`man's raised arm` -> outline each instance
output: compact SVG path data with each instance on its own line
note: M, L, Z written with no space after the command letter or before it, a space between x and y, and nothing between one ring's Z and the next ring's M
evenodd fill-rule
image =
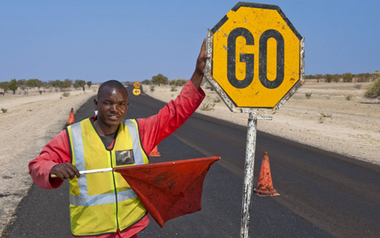
M197 59L196 67L194 72L190 80L198 90L199 88L201 83L204 76L204 71L206 60L207 59L211 57L207 55L206 56L206 52L205 48L206 44L206 39L204 39L201 49L201 50Z

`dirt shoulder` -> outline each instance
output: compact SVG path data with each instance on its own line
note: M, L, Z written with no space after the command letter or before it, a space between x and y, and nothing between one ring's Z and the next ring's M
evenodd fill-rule
M62 92L44 92L41 94L36 90L29 90L27 95L20 91L13 95L8 93L4 96L0 95L0 129L1 133L0 140L0 201L0 234L11 219L17 206L21 200L26 194L32 184L28 171L28 163L37 156L42 149L44 145L60 132L67 122L71 108L76 110L90 98L96 94L97 87L94 86L84 92L81 90L68 91L64 96Z

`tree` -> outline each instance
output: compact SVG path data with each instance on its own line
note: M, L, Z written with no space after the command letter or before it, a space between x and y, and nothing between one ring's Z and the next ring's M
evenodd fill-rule
M65 87L63 88L70 88L73 84L72 80L68 79L66 79L63 81L63 85L61 85Z
M25 83L26 86L32 88L36 87L39 88L41 87L42 83L40 80L36 79L28 79L30 80L26 80Z
M8 88L9 90L9 82L0 82L0 89L1 87L4 91L4 93L7 92Z
M353 76L351 73L344 73L342 77L343 78L343 82L352 82Z
M164 84L168 84L168 78L165 76L161 74L159 74L157 75L152 77L151 83L152 82L154 84L159 84L157 85Z
M19 79L21 80L17 80L17 84L19 87L23 85L25 85L26 80L24 79Z
M332 78L333 82L337 82L335 83L339 82L340 78L340 75L338 74L334 74L336 75L332 75Z
M380 78L377 78L371 85L368 89L365 94L365 97L370 98L375 98L380 97Z
M323 80L323 75L321 74L316 74L315 77L316 78L318 83L319 83L322 78Z
M70 88L73 83L72 84L72 80L68 79L66 79L63 81L57 80L53 82L53 85L56 87L60 88L60 89L62 92L64 88Z
M48 82L50 83L52 87L57 88L58 88L60 81L61 80L56 79L58 80L50 81Z
M25 90L27 86L26 86L25 82L27 81L24 79L19 79L21 80L17 80L17 84L18 86L21 90Z
M87 85L89 89L90 88L92 84L92 81L87 81Z
M9 89L13 91L13 94L15 94L18 87L16 79L12 79L10 82L8 88L9 86Z
M87 83L83 80L75 80L74 85L73 83L74 88L78 88L79 87L83 88L86 84Z
M148 85L152 82L148 79L143 80L141 83L147 85Z
M187 82L187 80L185 79L174 79L176 80L171 80L169 84L171 85L178 86L184 86Z
M357 81L360 82L370 82L371 76L371 74L367 73L361 73L363 74L358 74L357 77Z
M331 83L333 78L332 79L332 75L330 74L326 74L325 76L326 82Z

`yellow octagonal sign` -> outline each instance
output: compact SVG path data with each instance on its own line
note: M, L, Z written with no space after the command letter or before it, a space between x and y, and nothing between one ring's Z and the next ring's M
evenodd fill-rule
M304 82L304 40L278 6L273 5L239 2L222 19L209 33L207 41L207 50L212 56L211 60L206 68L206 77L214 87L221 89L220 95L232 111L240 110L246 108L251 109L270 110L274 113Z

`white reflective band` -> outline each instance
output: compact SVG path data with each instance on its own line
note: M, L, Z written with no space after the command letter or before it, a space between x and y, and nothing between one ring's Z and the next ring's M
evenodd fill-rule
M71 195L70 198L70 202L72 205L79 206L83 206L100 205L114 203L116 202L115 195L115 193L111 193L96 195L90 196L86 193L87 194L82 194L83 190L81 188L81 196L77 196ZM133 190L132 189L128 189L128 190L117 192L117 198L118 202L126 200L133 198L137 196ZM83 177L87 177L85 176L81 176L80 179Z
M82 135L81 124L79 123L75 124L74 123L71 127L72 134L73 148L75 157L76 165L77 169L81 171L84 170L86 170L84 162L83 140Z
M81 123L76 123L71 126L72 136L73 147L75 159L75 162L77 169L81 171L86 170L84 159L83 140L82 136ZM88 200L88 193L87 184L87 180L86 176L82 176L78 178L78 180L79 194L82 195L84 200ZM72 198L74 196L71 196L70 200L76 200ZM70 203L74 205L76 204Z
M143 158L142 151L140 147L140 143L137 129L136 125L130 120L124 120L123 122L127 127L129 131L132 140L133 146L133 150L135 162L136 165L140 164L144 164Z
M127 189L129 190L120 191L122 192L117 192L117 196L118 202L126 200L133 198L137 196L133 190L131 189Z

